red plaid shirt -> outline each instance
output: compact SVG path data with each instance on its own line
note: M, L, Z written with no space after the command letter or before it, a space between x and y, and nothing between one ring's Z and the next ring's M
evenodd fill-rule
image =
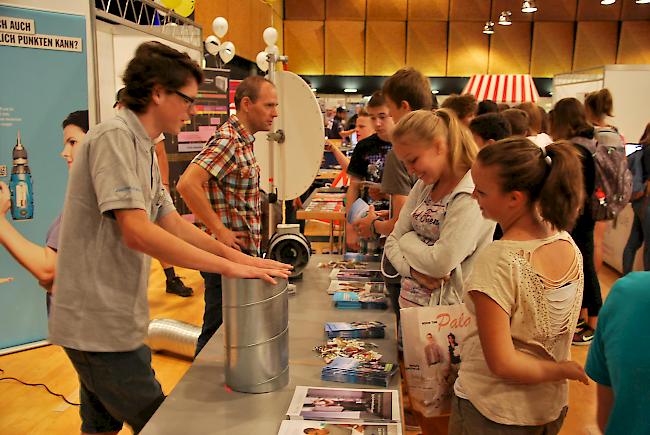
M261 213L259 183L260 173L259 167L253 152L254 136L248 132L238 119L236 115L232 115L215 133L202 150L192 161L212 175L209 181L204 185L204 189L213 209L226 227L233 231L245 231L249 236L245 239L247 247L244 251L252 255L258 255L261 241ZM206 226L199 222L199 226L207 232Z

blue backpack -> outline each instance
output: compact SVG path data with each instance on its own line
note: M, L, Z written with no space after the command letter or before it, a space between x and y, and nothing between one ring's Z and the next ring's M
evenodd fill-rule
M646 185L643 173L643 159L644 149L638 149L627 156L628 167L632 175L632 191L631 200L633 201L639 199L644 196L646 189Z

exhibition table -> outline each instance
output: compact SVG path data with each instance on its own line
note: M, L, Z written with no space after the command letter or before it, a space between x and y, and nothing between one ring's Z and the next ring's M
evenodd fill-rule
M325 362L313 351L314 347L325 343L324 323L334 321L354 321L377 320L386 324L386 339L365 339L378 345L384 361L397 363L397 353L395 337L395 317L392 310L342 310L334 308L331 298L327 293L330 269L317 267L318 263L340 258L340 256L314 255L304 272L302 280L297 281L297 293L289 298L289 359L290 381L287 386L274 392L261 394L248 394L231 391L225 386L224 363L224 334L223 326L207 344L187 372L141 432L142 435L179 434L246 434L276 434L288 408L296 385L354 388L379 388L366 385L320 381L320 374ZM388 388L399 390L400 378L397 373Z

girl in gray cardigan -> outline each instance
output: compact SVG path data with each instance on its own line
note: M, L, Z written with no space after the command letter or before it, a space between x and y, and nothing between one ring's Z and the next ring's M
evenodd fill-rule
M405 164L410 173L415 173L419 179L411 191L396 224L385 245L385 254L403 278L400 300L400 307L455 304L462 302L463 282L470 272L476 252L491 242L496 223L484 219L477 203L471 196L474 187L469 170L476 156L478 149L469 132L461 126L455 116L445 108L434 112L421 110L410 113L397 124L393 133L393 151Z

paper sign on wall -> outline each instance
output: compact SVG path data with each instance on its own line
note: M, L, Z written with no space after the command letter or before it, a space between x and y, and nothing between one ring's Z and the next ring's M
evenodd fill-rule
M0 16L0 45L9 46L65 51L82 52L82 42L81 38L70 37L54 35L38 34L35 33L35 20L18 18L5 16Z

